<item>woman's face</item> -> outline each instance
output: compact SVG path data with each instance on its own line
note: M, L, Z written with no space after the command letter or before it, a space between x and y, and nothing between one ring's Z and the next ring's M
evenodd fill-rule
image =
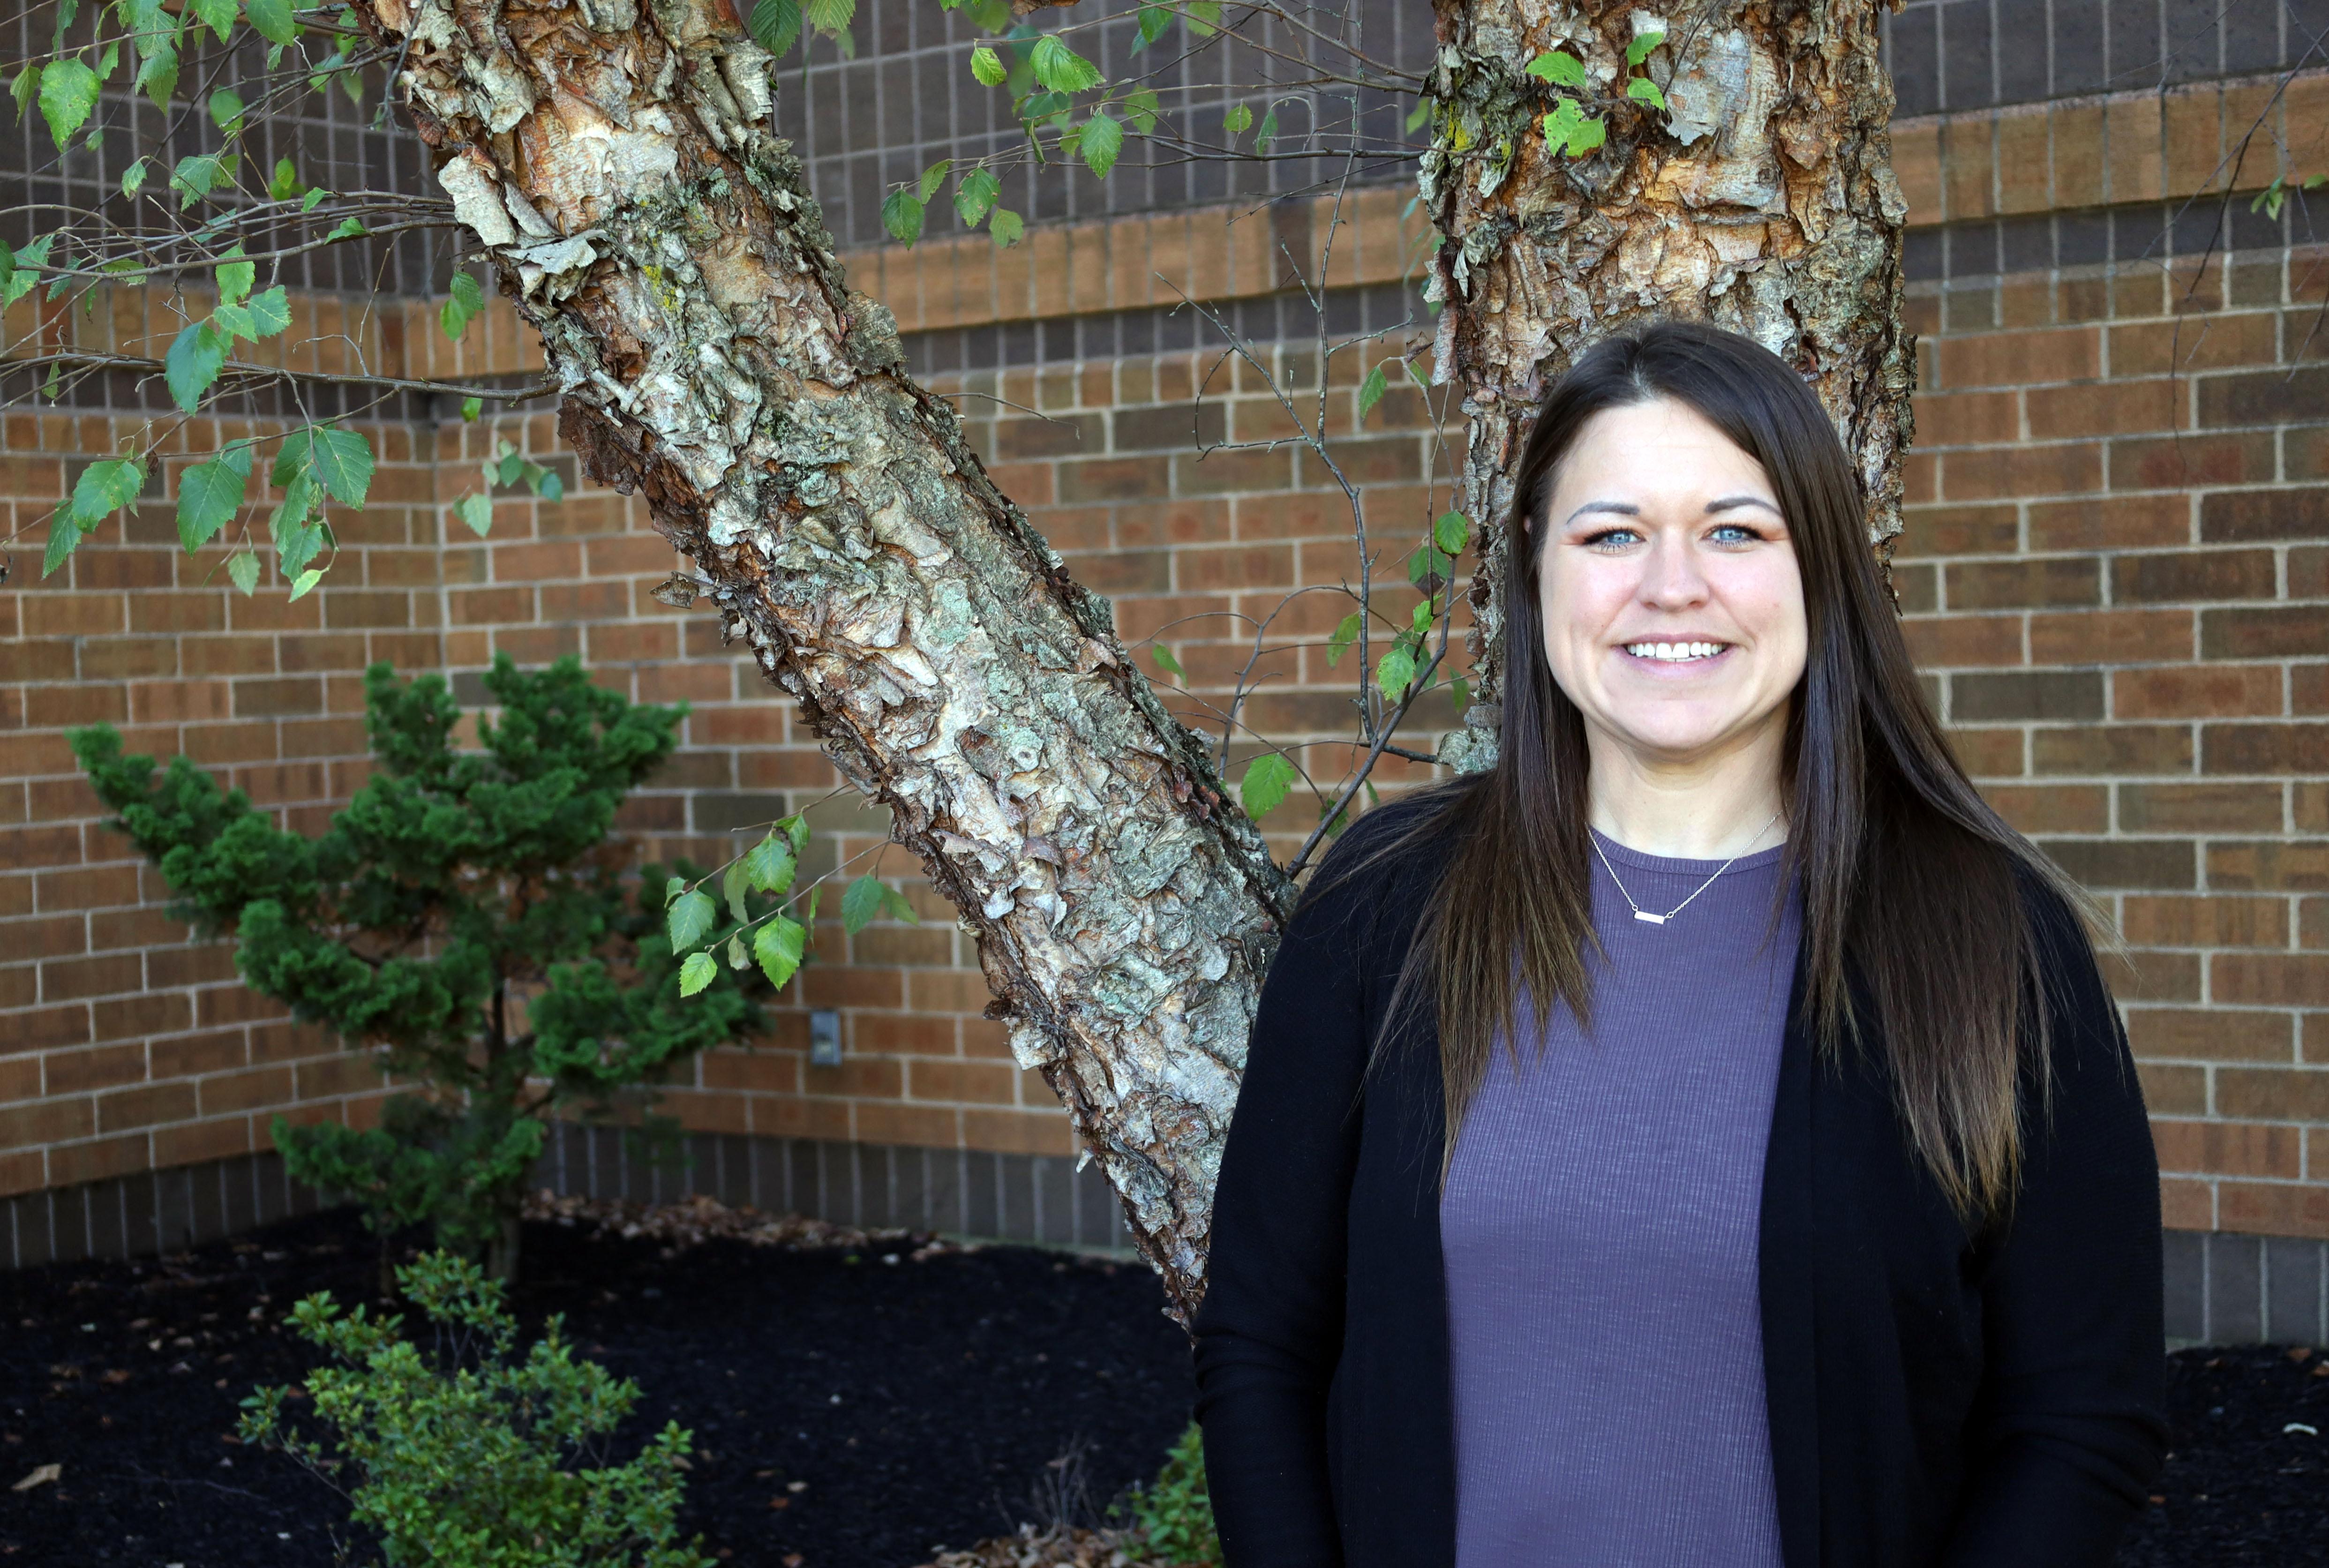
M1599 740L1620 746L1639 764L1654 768L1690 765L1783 737L1789 699L1806 666L1807 626L1797 561L1769 479L1759 463L1688 405L1663 399L1606 411L1589 419L1556 468L1547 509L1534 526L1549 529L1540 562L1540 610L1550 671Z

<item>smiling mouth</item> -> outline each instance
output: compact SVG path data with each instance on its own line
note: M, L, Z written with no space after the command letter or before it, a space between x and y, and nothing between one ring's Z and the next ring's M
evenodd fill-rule
M1622 645L1623 651L1631 656L1655 662L1679 664L1712 658L1726 651L1732 644L1710 641L1683 641L1680 642L1639 642Z

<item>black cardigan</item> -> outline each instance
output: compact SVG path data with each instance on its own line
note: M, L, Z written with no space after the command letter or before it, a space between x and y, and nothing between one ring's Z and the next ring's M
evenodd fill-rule
M2002 1233L1970 1235L1905 1142L1876 1052L1816 1060L1811 1036L1792 1021L1785 1036L1759 1210L1763 1365L1786 1568L2075 1568L2105 1565L2164 1459L2162 1260L2156 1161L2124 1032L2076 917L2057 897L2032 892L2029 904L2051 978L2055 1093L2051 1129L2025 1116L2025 1167L2013 1220ZM1307 899L1292 921L1265 984L1216 1192L1208 1289L1193 1327L1209 1487L1228 1568L1450 1568L1456 1542L1453 1425L1437 1185L1443 1126L1436 1034L1420 1015L1369 1078L1366 1057L1438 857L1417 852ZM1322 875L1402 812L1372 813L1343 835Z

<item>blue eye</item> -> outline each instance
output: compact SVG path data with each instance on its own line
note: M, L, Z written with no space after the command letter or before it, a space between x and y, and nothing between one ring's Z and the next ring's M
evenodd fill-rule
M1753 530L1744 525L1734 524L1720 524L1710 533L1711 541L1720 543L1732 544L1757 542L1761 536Z
M1636 530L1627 527L1613 527L1599 531L1587 537L1582 543L1589 548L1606 550L1620 548L1640 542L1642 536Z

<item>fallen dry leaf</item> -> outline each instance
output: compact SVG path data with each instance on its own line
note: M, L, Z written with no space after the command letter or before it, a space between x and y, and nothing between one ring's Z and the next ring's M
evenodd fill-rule
M60 1481L61 1473L61 1464L52 1463L37 1467L24 1477L14 1484L12 1490L18 1492L26 1492L42 1485Z

